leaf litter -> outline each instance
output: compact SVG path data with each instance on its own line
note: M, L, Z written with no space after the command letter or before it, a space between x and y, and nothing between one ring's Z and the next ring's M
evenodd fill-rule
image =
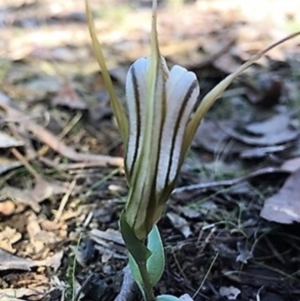
M300 197L300 189L299 185L300 181L300 169L291 174L288 178L279 192L270 197L265 200L264 205L261 212L261 217L274 222L285 224L290 224L296 222L300 223L300 205L299 201Z
M6 26L1 28L4 57L0 77L3 88L0 95L0 258L0 298L4 300L61 300L76 293L84 301L99 299L123 301L128 296L134 300L137 290L126 270L126 253L118 228L118 216L123 207L127 191L122 166L123 149L114 123L101 76L98 72L91 50L89 37L82 18L84 10L82 1L55 3L46 0L41 4L13 0L3 16ZM297 192L299 179L299 94L297 41L290 41L272 51L242 76L213 108L198 131L164 217L159 225L166 245L167 259L167 270L157 290L161 293L172 293L186 300L200 301L205 300L299 300L299 280L297 268L299 253ZM299 20L297 2L282 6L282 1L259 3L255 1L242 5L229 1L197 1L183 6L178 12L162 6L159 13L159 30L162 52L171 64L178 63L196 72L201 82L202 95L256 52L289 33L282 23L293 27ZM124 11L117 8L120 3L115 0L110 15L105 15L106 6L94 3L96 25L103 42L109 68L121 99L124 95L125 74L133 60L150 52L148 43L150 14L147 9L126 6ZM132 295L122 294L127 287L132 288ZM123 275L129 284L121 287Z

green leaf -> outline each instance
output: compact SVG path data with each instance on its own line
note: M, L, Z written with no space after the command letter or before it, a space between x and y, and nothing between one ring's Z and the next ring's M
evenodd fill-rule
M151 252L151 254L147 261L146 265L149 276L150 281L152 286L156 285L156 284L160 279L163 273L165 265L165 257L164 250L161 238L157 226L154 226L149 234L147 247ZM129 253L129 264L133 277L138 284L143 285L143 284L138 265L133 256Z
M138 263L145 263L150 256L151 255L151 251L135 236L135 234L127 222L123 212L122 211L120 218L120 223L121 233L127 248L135 261Z
M151 252L151 256L148 258L147 263L147 269L149 274L149 278L152 285L154 286L160 279L163 273L165 266L165 257L163 245L162 240L160 234L156 225L155 225L151 231L148 236L148 242L147 246L148 248Z
M156 301L180 301L180 299L174 296L170 295L159 295L161 296L157 296L155 300Z
M102 51L101 46L98 40L92 14L89 5L89 1L85 0L86 12L87 22L92 42L92 46L98 63L100 67L104 82L105 86L108 91L113 112L116 118L118 126L122 139L125 144L127 143L128 135L128 121L124 109L122 105L118 100L112 83L111 77L110 77Z
M140 286L140 290L143 286L143 282L140 273L139 268L135 260L131 254L129 252L129 265L132 275L134 279L138 284Z

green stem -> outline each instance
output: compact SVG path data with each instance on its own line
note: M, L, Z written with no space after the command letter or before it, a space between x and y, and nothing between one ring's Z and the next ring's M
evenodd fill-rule
M144 263L137 263L139 268L144 287L145 301L155 301L155 298L153 292L153 288L150 281L149 276L146 265L146 262L142 262Z

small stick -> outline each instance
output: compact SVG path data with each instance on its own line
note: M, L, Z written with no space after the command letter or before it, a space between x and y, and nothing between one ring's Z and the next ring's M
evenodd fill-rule
M11 148L10 150L13 155L18 159L31 175L37 180L41 178L41 177L36 171L29 163L23 155L15 148Z
M54 222L56 222L57 223L61 217L64 209L74 188L76 183L76 179L74 179L71 183L68 190L63 197L58 210L55 217Z
M88 285L93 277L93 274L90 274L85 280L84 282L78 291L77 291L73 301L78 301L82 292Z

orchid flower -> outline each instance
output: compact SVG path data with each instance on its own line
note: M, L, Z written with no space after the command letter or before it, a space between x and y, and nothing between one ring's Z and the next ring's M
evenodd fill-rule
M140 58L132 64L128 72L126 82L127 114L122 106L115 96L109 79L108 88L113 108L123 141L126 147L125 162L125 170L130 190L124 213L127 222L134 232L138 239L143 240L160 218L167 200L172 190L185 154L188 148L187 141L187 126L199 95L199 85L195 74L176 64L169 72L165 59L160 54L158 43L156 25L156 1L154 1L151 41L151 56L147 58ZM106 69L104 59L97 41L93 39L95 45L102 71ZM109 76L104 74L104 78Z
M199 93L199 85L195 74L176 64L169 72L164 58L160 54L158 47L155 24L155 20L152 32L152 52L151 57L138 59L130 68L127 75L126 85L127 107L129 123L129 131L125 159L125 167L128 180L130 189L129 195L124 214L128 223L132 228L139 239L144 239L161 216L164 206L171 192L180 168L185 149L183 148L187 125L196 103Z
M129 188L129 196L120 219L121 230L125 243L139 270L139 274L134 277L141 287L145 300L174 300L173 296L166 298L162 296L154 298L152 292L152 288L161 276L162 271L156 272L154 266L154 276L149 272L149 268L146 263L155 247L143 246L148 235L148 242L154 240L162 244L158 231L149 233L155 226L162 214L166 203L171 193L185 156L201 121L209 109L234 79L271 49L285 41L300 34L300 32L295 33L276 43L255 55L211 90L202 100L199 106L195 108L200 91L198 81L195 74L178 65L173 66L169 71L165 60L160 53L157 36L156 21L157 0L153 0L153 10L151 40L151 56L137 59L129 69L126 80L126 110L116 97L113 87L97 37L95 28L87 0L86 2L87 19L94 51L101 69L105 84L108 90L112 107L123 142L126 148L125 157L125 170ZM160 257L164 256L160 253Z

